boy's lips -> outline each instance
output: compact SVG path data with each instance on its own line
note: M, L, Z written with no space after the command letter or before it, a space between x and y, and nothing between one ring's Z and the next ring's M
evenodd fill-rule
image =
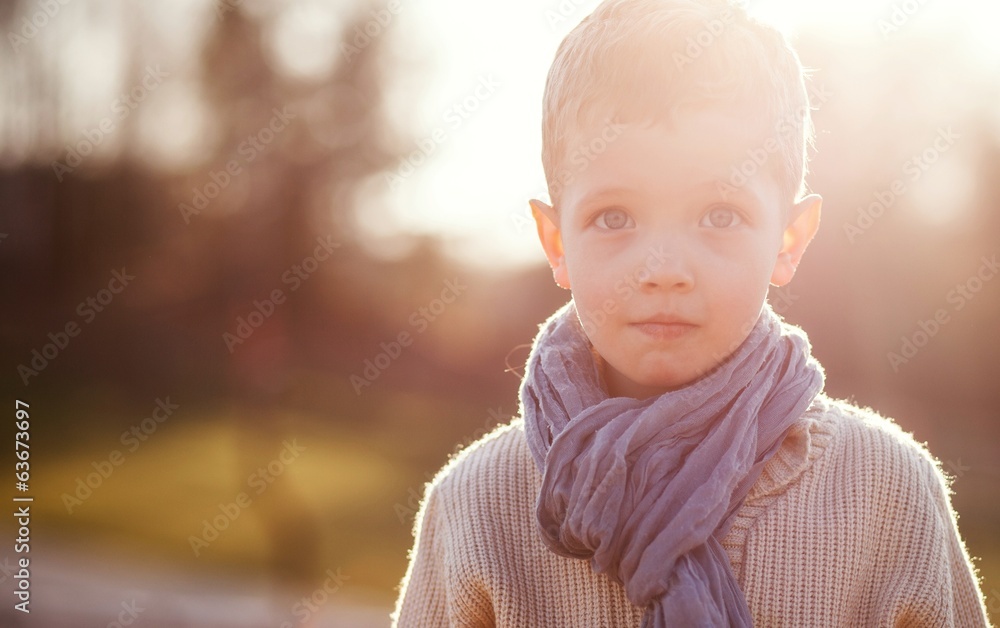
M695 329L697 325L677 316L667 315L663 316L656 316L646 319L630 323L630 326L650 337L663 340L679 338L689 333Z

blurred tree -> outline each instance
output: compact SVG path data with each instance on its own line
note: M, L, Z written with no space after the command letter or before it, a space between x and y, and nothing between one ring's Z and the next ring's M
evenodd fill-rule
M108 269L126 268L137 279L60 357L59 363L30 382L58 399L66 389L93 389L96 395L130 399L138 408L168 391L189 408L202 400L229 399L244 428L237 476L244 479L272 460L296 428L283 421L281 409L299 353L313 351L319 325L337 319L340 335L373 322L355 314L368 289L335 268L347 258L364 259L364 249L352 243L355 189L368 177L388 167L395 159L385 138L394 135L381 100L387 80L383 37L346 58L334 47L329 73L304 78L283 72L269 44L282 12L295 6L207 2L194 17L205 27L188 44L200 48L200 63L188 64L161 38L155 8L129 4L62 6L63 15L44 17L45 27L29 26L39 6L33 2L4 3L0 19L3 32L35 34L2 52L0 201L7 240L0 247L0 287L8 299L0 334L15 364L75 316L76 303L107 281ZM177 119L154 120L149 102L129 104L127 114L114 120L114 130L92 142L88 135L108 113L108 107L87 108L67 87L76 72L90 72L112 87L91 99L107 97L111 111L162 62L168 85L142 97L151 100L180 85L204 109L209 131L183 165L165 168L148 150L149 125L178 124ZM298 589L311 589L325 567L318 563L324 530L286 475L261 500L257 511L271 541L272 571L282 582L302 580ZM93 46L100 32L120 48L119 70L81 66L56 41ZM282 302L264 306L269 316L250 338L233 345L223 339L277 290L284 291ZM371 19L366 1L327 6L341 24L344 38ZM75 412L68 407L41 428L52 441L73 442L73 433L99 425L73 426ZM317 267L295 284L284 278L304 259L321 255L331 257ZM130 420L128 412L97 414L111 424ZM17 389L24 384L7 377L0 386ZM179 122L197 128L197 118Z

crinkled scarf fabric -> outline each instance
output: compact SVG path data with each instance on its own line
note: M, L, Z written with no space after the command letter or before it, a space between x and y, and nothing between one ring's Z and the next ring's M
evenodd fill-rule
M542 326L529 356L519 396L529 448L544 478L535 509L540 535L550 550L562 556L589 560L593 571L606 574L622 584L631 603L644 610L642 628L752 626L750 611L721 544L732 518L788 430L801 416L824 386L823 368L812 356L804 331L781 320L767 304L745 341L721 365L688 386L646 400L608 396L592 349L572 300Z

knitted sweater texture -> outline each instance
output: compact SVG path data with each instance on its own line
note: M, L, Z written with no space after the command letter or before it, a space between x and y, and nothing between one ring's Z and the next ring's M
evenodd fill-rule
M821 395L793 428L747 497L723 543L757 627L989 626L973 565L959 535L947 479L932 456L888 418ZM542 479L528 449L521 419L515 419L458 453L428 486L414 528L415 542L392 621L399 628L431 627L576 628L639 627L643 610L632 606L619 583L592 571L587 561L561 557L546 549L536 532L535 505Z

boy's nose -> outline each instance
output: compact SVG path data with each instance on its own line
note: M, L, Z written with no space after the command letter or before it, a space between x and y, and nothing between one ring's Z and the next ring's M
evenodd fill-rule
M679 247L671 247L661 244L655 244L649 247L646 257L641 261L641 268L635 273L639 283L644 290L675 290L685 292L694 288L694 277Z

